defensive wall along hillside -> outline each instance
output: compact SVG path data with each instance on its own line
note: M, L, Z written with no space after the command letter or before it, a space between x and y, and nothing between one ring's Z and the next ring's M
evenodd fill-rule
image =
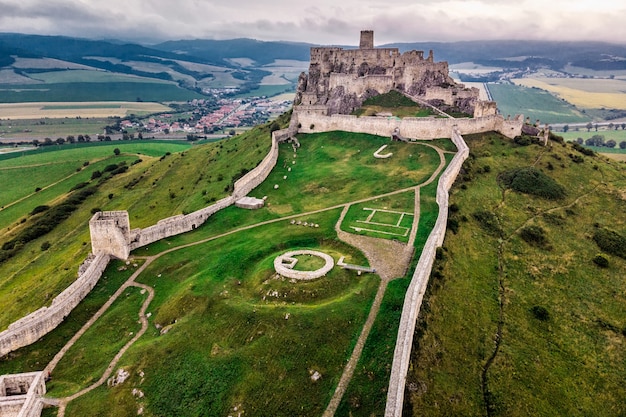
M413 139L427 139L446 138L451 136L451 132L456 129L460 135L464 135L492 131L498 132L508 137L513 138L520 135L523 122L523 116L518 116L513 120L505 120L503 116L495 114L483 117L467 118L399 118L370 116L360 117L349 115L337 115L326 116L318 114L316 108L308 109L304 106L300 106L296 114L300 133L311 133L333 131L345 131L359 133L366 133L384 136L390 136L394 133Z
M94 287L108 264L110 258L108 254L101 253L93 257L88 257L79 269L79 276L72 284L54 299L49 307L43 307L36 311L11 324L6 330L0 333L0 357L12 351L35 342L40 338L59 325L66 317Z
M452 139L457 147L458 151L449 165L439 179L436 195L436 199L439 209L437 220L429 236L423 249L405 297L398 333L392 366L387 398L385 417L401 417L403 404L406 379L409 365L414 333L417 319L435 258L437 248L443 244L447 224L449 201L449 191L460 171L462 165L469 155L469 149L458 130L453 130Z
M93 288L106 268L111 258L127 259L132 250L165 238L190 231L201 225L214 213L233 204L237 200L251 191L265 180L277 162L279 143L287 140L298 132L292 127L273 132L271 150L258 165L235 183L233 194L207 207L186 215L179 215L161 220L155 225L142 229L130 229L128 211L99 212L95 214L90 221L90 228L92 244L92 253L79 268L78 277L71 285L54 299L49 307L43 307L13 323L5 330L0 333L0 356L33 343L59 325Z

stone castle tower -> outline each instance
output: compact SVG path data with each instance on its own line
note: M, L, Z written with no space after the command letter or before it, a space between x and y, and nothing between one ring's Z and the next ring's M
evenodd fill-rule
M365 31L361 31L360 44L359 49L374 49L374 32L370 30L363 30Z
M313 112L322 115L349 114L361 105L367 98L394 90L428 101L437 100L451 106L455 106L469 114L473 114L478 95L478 89L467 89L462 85L456 83L449 75L447 62L435 62L431 50L426 58L423 51L409 51L401 54L397 48L374 48L374 32L370 30L361 31L359 49L346 49L335 47L312 47L309 71L300 75L294 106L295 111Z

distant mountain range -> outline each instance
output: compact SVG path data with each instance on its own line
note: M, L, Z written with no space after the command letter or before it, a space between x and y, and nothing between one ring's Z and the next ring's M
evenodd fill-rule
M118 73L178 82L181 87L198 90L204 80L214 76L212 68L220 68L234 78L243 82L248 89L252 88L270 73L263 67L278 60L308 61L311 44L286 42L267 42L250 39L216 40L186 40L170 41L150 46L109 40L92 40L58 36L45 36L8 33L0 33L0 69L15 70L17 75L24 76L46 70L41 68L12 67L16 58L51 58L96 69ZM596 70L606 70L611 71L626 70L626 45L621 45L597 42L561 42L509 41L477 41L442 43L423 42L382 45L380 47L396 47L403 51L415 49L425 51L434 50L436 61L446 60L451 64L467 62L508 69L549 68L555 70L561 70L568 65Z

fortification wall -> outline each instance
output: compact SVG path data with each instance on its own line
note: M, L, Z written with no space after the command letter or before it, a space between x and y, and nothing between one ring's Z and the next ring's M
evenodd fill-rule
M497 131L511 138L520 135L522 123L519 119L512 121L506 121L499 115L492 115L480 118L465 118L461 119L443 118L406 118L402 119L378 117L360 117L349 115L339 115L325 116L309 113L301 113L297 111L297 117L300 124L299 133L311 133L333 131L338 130L359 133L367 133L384 136L390 136L398 128L401 136L413 139L432 139L450 137L455 127L461 135L492 131Z
M437 190L437 202L439 206L439 211L437 221L431 232L423 249L405 297L393 360L385 413L385 417L401 417L406 379L408 369L416 322L434 261L436 253L436 248L441 246L445 236L448 214L448 193L460 170L463 163L469 154L469 149L458 131L454 131L451 138L459 150L439 180Z
M94 287L108 264L111 256L126 259L130 251L161 239L190 231L202 224L214 213L233 204L239 198L244 196L264 181L275 165L278 158L278 143L287 140L298 132L294 122L290 128L273 132L271 149L259 165L235 183L233 195L220 200L214 204L189 214L173 216L160 221L155 225L142 229L130 230L127 211L97 213L90 222L90 229L92 236L92 246L98 250L94 257L87 259L79 269L79 278L54 299L50 307L44 307L13 323L4 331L0 333L0 356L33 343L60 324L63 320Z
M212 205L189 214L175 216L161 220L155 225L142 229L133 230L134 237L130 245L131 250L138 248L162 239L191 231L203 224L214 213L233 204L240 198L246 195L264 181L276 164L278 157L278 143L288 139L297 132L293 129L284 129L272 133L272 144L270 150L263 160L252 170L234 183L234 191L232 195L220 200Z
M31 344L59 325L64 319L93 288L108 264L110 256L102 253L95 256L89 265L79 277L66 289L54 299L50 307L44 307L13 323L4 331L0 333L0 357L21 347Z
M388 93L393 87L393 77L390 75L368 75L361 77L351 74L332 73L330 76L329 87L332 90L338 87L343 87L347 91L361 96L369 90L375 90L380 93Z
M89 223L92 248L92 253L97 254L102 252L110 254L120 259L126 259L129 254L130 226L128 213L125 211L110 211L108 212L99 212L94 214Z

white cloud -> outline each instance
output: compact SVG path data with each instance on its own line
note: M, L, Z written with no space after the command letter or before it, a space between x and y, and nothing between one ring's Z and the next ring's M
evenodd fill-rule
M413 0L394 0L390 3L370 0L318 0L313 7L290 0L232 0L227 2L214 0L109 0L102 2L79 0L0 0L0 27L4 31L47 34L65 34L73 36L118 38L142 41L187 38L204 38L221 39L237 37L248 37L266 40L284 40L326 44L357 44L359 29L373 29L376 33L376 44L392 42L504 39L597 40L621 42L626 38L626 26L620 21L626 14L626 6L601 6L602 1L526 0L512 1L490 0L423 0L418 3Z

